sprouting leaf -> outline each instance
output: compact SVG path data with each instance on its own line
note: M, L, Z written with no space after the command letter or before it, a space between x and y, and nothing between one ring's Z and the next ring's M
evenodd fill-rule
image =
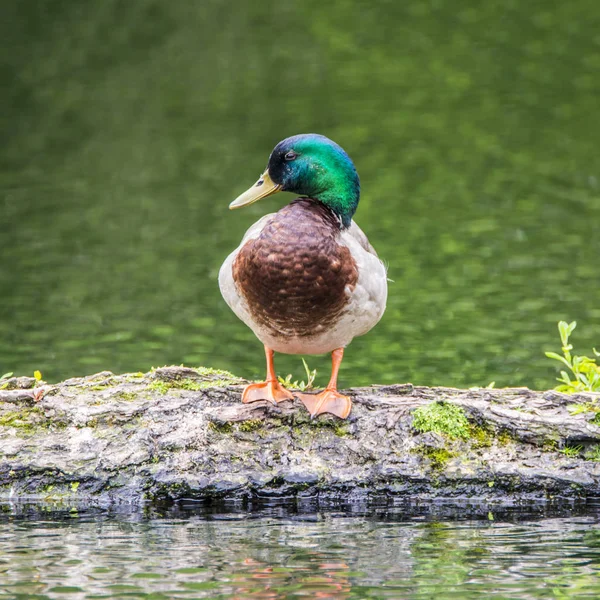
M290 386L292 382L292 374L289 374L284 378L280 376L279 375L278 380L282 385L286 386Z
M307 380L304 386L303 390L312 388L315 378L316 378L317 370L315 369L311 371L308 366L306 361L303 357L302 360L307 378Z
M34 372L34 376L37 382L42 380L42 375L40 371L39 370L35 370Z
M292 374L288 374L284 379L280 375L278 378L279 382L286 387L294 389L298 389L301 391L312 388L312 385L316 377L317 371L316 369L311 371L303 357L302 359L305 371L307 377L307 381L292 381Z
M576 325L576 322L569 324L565 321L560 321L558 324L558 328L561 339L562 345L565 346L567 345L570 334ZM571 324L573 326L571 329Z
M569 382L571 381L566 371L562 370L560 371L561 377L561 379L567 383L571 383Z
M0 377L0 380L5 379L7 379L13 376L13 372L10 372L6 373Z
M563 362L566 366L570 368L571 366L569 362L562 356L558 355L557 353L551 352L545 352L545 355L549 358L551 358Z
M589 384L588 380L585 374L583 373L577 373L577 377L578 379L584 386L588 386Z

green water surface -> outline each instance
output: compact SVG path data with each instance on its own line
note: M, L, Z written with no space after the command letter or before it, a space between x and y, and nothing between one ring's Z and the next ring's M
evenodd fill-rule
M314 0L266 2L165 0L81 2L73 0L4 0L0 26L0 370L29 374L39 368L48 381L108 369L119 372L172 363L220 367L249 378L263 377L263 355L259 343L221 300L216 279L220 264L255 220L292 198L279 195L232 214L227 203L257 179L275 142L289 135L309 131L326 134L348 150L360 172L363 194L356 219L390 268L389 309L376 329L350 346L341 373L341 385L410 381L423 384L551 387L557 370L542 354L558 347L556 320L578 320L574 341L583 354L600 344L600 4L591 0L551 3L539 0L363 2ZM280 372L303 375L299 357L279 357ZM309 359L319 370L318 385L328 380L328 358Z
M116 516L72 511L59 518L52 514L27 513L5 507L0 522L0 598L39 599L145 598L159 600L182 598L239 599L256 598L282 600L287 598L469 600L482 598L532 600L552 598L597 598L600 594L600 531L597 516L495 521L492 512L485 521L465 520L393 519L371 516L349 518L340 514L309 513L276 517L222 513L207 517L191 513L149 519L137 514Z

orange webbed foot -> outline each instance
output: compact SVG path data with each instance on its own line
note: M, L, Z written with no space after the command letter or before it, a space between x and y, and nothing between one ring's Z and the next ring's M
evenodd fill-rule
M293 400L294 396L277 381L266 381L268 382L251 384L245 387L243 391L242 398L242 403L249 403L262 400L266 400L274 404L288 400Z
M317 394L313 394L297 393L296 395L303 403L313 418L323 413L330 413L342 419L346 419L349 415L351 411L352 403L349 397L338 392L337 390L328 388Z

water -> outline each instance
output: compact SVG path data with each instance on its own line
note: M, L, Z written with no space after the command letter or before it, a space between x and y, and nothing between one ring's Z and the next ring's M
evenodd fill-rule
M544 598L597 598L600 593L600 531L597 515L536 519L488 520L448 520L390 517L389 513L351 518L338 513L311 513L275 516L245 514L181 512L151 519L139 514L109 515L102 513L19 513L2 517L0 524L0 597L13 598L298 598L400 598L473 599L482 597L531 599Z
M219 266L251 223L288 200L283 194L233 214L226 209L229 201L257 179L275 142L292 133L315 131L331 136L350 152L361 175L363 195L356 218L387 263L392 280L388 311L376 330L351 344L342 369L341 385L411 381L419 384L552 386L556 370L542 352L558 347L557 320L578 320L574 341L584 354L600 343L599 273L600 237L600 115L598 111L600 54L597 2L580 0L550 7L544 2L491 1L474 7L473 2L325 3L315 1L264 3L172 0L123 3L109 0L86 7L72 0L25 2L6 0L0 22L1 69L0 220L0 370L29 374L39 368L49 381L105 369L122 372L175 363L223 367L245 377L263 377L264 368L261 346L221 301L216 279ZM303 375L298 357L279 357L280 372ZM329 364L324 356L308 360L319 369L318 384L327 383Z

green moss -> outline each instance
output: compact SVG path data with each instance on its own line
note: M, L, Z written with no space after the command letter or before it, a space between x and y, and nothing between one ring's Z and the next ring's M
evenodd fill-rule
M176 381L174 387L178 389L182 389L192 391L198 391L207 387L210 387L210 384L207 382L199 382L188 378Z
M202 382L199 389L204 389L212 387L227 387L231 385L236 385L240 383L240 380L218 379L214 380L206 381Z
M336 423L333 428L333 431L337 437L345 437L351 434L350 433L348 426L345 422L342 423Z
M8 411L0 415L0 426L11 427L26 429L30 429L32 426L25 413L25 411Z
M251 432L260 429L264 426L264 421L260 419L252 419L241 422L238 426L238 430L241 432Z
M503 446L508 445L508 444L513 442L515 440L514 439L509 430L505 429L498 434L496 438L499 444Z
M325 415L321 416L317 419L311 419L307 412L297 412L292 418L288 418L276 423L277 426L284 424L288 425L296 436L300 436L305 435L311 431L322 429L330 431L339 437L345 437L351 435L350 426L348 422L340 419L331 415ZM271 418L271 423L275 424L274 420Z
M490 447L493 442L493 438L490 432L484 427L476 425L469 425L469 437L474 448L483 448Z
M229 434L233 432L233 427L231 423L220 423L212 421L209 424L209 428L214 431L223 434Z
M225 370L216 369L208 367L199 367L195 369L201 377L217 377L222 380L227 380L233 383L239 382L240 378Z
M155 391L161 394L166 394L172 386L164 381L154 381L149 384L148 388L153 391Z
M351 434L350 433L346 422L341 422L337 420L329 420L325 421L323 420L315 421L315 423L320 423L319 427L325 427L331 430L336 436L341 437L345 437Z
M160 502L168 499L179 498L188 495L190 491L190 486L184 483L174 482L173 483L163 484L159 484L155 490L145 492L144 495L145 499L152 502Z
M558 448L558 441L554 439L545 439L542 445L542 451L549 452L553 452L557 450Z
M471 424L469 427L469 439L473 448L487 448L492 446L496 442L499 446L504 446L515 441L509 431L505 429L496 434L492 429L485 425L477 425Z
M102 391L108 389L110 386L106 384L99 384L101 385L96 385L86 388L86 391Z
M596 445L589 449L587 453L583 457L587 460L600 462L600 445Z
M165 394L171 389L178 389L192 391L198 391L214 387L225 387L236 383L238 382L226 379L206 380L196 380L188 378L183 378L185 379L163 381L165 380L159 380L151 382L148 386L150 390Z
M429 460L433 470L442 470L450 459L457 455L456 454L444 448L435 448L427 446L418 446L411 451Z
M441 401L437 401L417 408L412 412L413 422L412 427L416 430L422 432L431 432L443 434L453 439L465 439L469 438L470 428L469 422L463 409L456 405Z
M143 379L145 375L141 372L136 372L138 373L129 373L124 375L120 377L121 380L130 383L141 383L140 379Z
M135 400L138 396L137 392L122 391L117 394L117 398L127 401L131 401Z
M324 429L329 430L339 437L344 437L350 434L349 430L348 423L330 415L326 415L316 419L305 418L307 419L297 423L309 429Z
M39 407L34 407L30 408L24 408L19 411L7 411L0 414L0 426L16 428L25 433L33 433L36 429L48 427L50 422L45 416Z

